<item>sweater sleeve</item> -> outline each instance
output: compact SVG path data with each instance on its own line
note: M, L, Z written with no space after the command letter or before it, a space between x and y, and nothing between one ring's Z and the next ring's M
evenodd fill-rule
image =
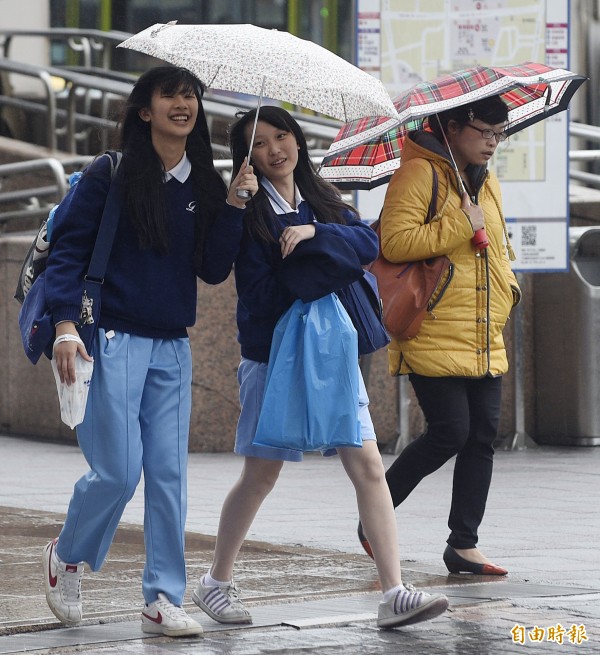
M53 316L54 323L67 320L79 323L83 283L83 279L90 261L111 179L109 157L100 157L90 165L77 184L69 192L60 204L54 216L51 250L48 259L46 273L46 299Z
M346 213L347 224L329 223L323 223L315 222L315 234L320 233L330 233L344 238L347 242L355 251L361 264L364 265L371 263L378 255L378 239L374 230L366 223Z
M269 244L255 240L249 234L245 232L242 244L240 257L235 262L236 286L239 300L250 314L261 317L278 317L290 306L295 299L279 280L276 273L281 261L279 254L280 244Z
M204 244L202 262L198 275L203 281L209 284L218 284L226 280L232 270L233 264L239 253L243 230L243 220L245 209L241 209L224 202L224 206L217 219L213 221Z

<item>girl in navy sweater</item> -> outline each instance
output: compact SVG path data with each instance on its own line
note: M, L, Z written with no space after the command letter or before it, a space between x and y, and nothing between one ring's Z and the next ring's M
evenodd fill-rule
M235 452L246 457L241 476L227 496L222 510L213 562L209 572L201 578L192 596L197 605L217 621L224 623L252 623L251 614L240 600L233 579L234 564L247 532L262 503L274 486L285 461L299 461L303 456L300 452L253 445L253 441L261 408L273 331L278 320L296 299L278 274L282 261L303 241L319 236L324 241L330 236L342 237L354 250L362 265L369 264L378 254L376 234L360 220L355 210L343 202L336 189L317 176L310 161L306 140L297 122L282 108L267 106L260 109L251 159L259 177L259 189L246 210L242 240L234 268L238 295L237 318L242 358L238 371L241 411L236 434ZM361 448L338 448L339 456L356 492L360 516L370 540L384 595L379 607L378 626L393 627L425 620L441 614L449 605L445 596L428 594L405 588L402 582L395 519L384 470L368 408L368 396L359 370L359 416L363 443ZM231 130L231 145L235 172L241 169L249 146L255 115L254 110L244 114Z
M189 71L169 66L153 68L140 77L129 96L121 128L122 161L111 183L119 185L121 202L118 226L102 289L102 302L94 351L94 367L84 421L77 429L78 442L91 469L76 483L62 531L44 548L44 573L48 605L60 621L70 626L82 620L81 584L85 562L94 572L102 566L122 514L144 472L146 561L142 589L146 605L141 615L143 631L175 636L200 634L203 628L181 608L186 582L184 539L187 502L186 476L191 398L191 356L187 330L196 320L197 275L210 284L225 280L231 269L222 266L238 251L227 232L240 232L245 204L235 193L238 187L255 192L258 183L248 166L234 179L229 193L214 167L208 129L202 106L203 85ZM62 382L73 383L75 356L92 359L76 336L81 312L82 281L91 254L111 180L109 156L101 156L93 162L56 213L46 276L47 299L56 327L54 356Z

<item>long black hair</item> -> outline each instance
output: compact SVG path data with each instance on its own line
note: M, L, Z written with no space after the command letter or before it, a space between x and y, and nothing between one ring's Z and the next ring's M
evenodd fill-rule
M267 105L260 108L258 120L266 122L276 128L293 134L299 147L297 164L294 173L294 180L304 198L312 208L318 221L325 223L346 223L345 213L349 212L358 217L357 209L342 201L339 191L332 185L318 176L310 159L306 139L297 121L285 110L279 107ZM249 145L246 133L246 126L253 126L257 109L237 113L238 121L230 127L230 145L233 162L232 178L236 176L248 152ZM267 241L275 241L273 224L267 217L272 214L267 210L268 200L263 191L259 191L248 204L248 227L253 234ZM260 178L260 172L255 170L255 174Z
M448 123L452 120L456 122L461 128L473 120L478 119L490 125L500 124L506 122L508 117L508 108L506 104L499 95L494 95L477 101L444 111L433 115L428 118L428 123L430 128L433 132L440 142L444 143L444 133L447 134Z
M194 93L198 101L198 115L194 127L187 138L186 152L191 164L191 172L196 203L196 217L197 253L202 253L202 243L207 221L212 221L223 206L226 196L226 186L214 167L208 127L201 100L205 89L204 84L186 69L172 66L160 66L151 69L141 75L135 84L124 107L120 133L120 145L123 155L120 171L124 181L125 201L129 216L138 234L140 247L151 248L163 253L169 250L164 187L164 167L152 144L150 123L143 121L139 115L140 110L150 107L154 92L158 89L165 94Z

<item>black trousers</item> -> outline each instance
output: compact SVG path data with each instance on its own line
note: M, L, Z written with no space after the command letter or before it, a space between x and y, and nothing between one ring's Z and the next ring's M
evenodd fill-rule
M451 532L447 542L453 548L465 549L475 547L478 540L478 529L484 514L492 475L494 448L493 443L497 435L501 400L502 377L468 378L447 377L437 378L411 374L409 378L427 423L426 431L405 448L387 471L386 478L395 507L401 504L425 476L437 470L452 457L456 455L453 479L452 500L448 524Z

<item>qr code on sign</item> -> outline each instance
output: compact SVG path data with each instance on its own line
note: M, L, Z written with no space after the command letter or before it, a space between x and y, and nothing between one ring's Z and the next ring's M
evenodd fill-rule
M522 246L537 246L537 226L533 225L534 226L522 226Z

